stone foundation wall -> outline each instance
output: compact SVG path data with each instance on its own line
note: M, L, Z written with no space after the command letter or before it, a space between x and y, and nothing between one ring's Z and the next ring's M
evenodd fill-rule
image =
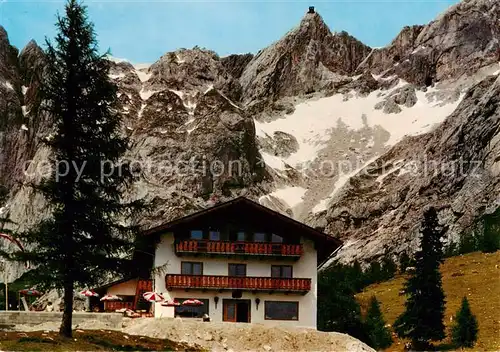
M0 325L35 325L49 322L60 323L62 318L62 312L37 312L15 311L0 311ZM73 326L92 320L98 320L100 324L98 325L105 325L111 328L118 329L122 327L122 321L123 315L118 313L95 313L75 312L73 315Z

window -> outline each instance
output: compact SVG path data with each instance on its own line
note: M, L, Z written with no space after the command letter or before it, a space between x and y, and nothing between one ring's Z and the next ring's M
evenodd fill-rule
M228 276L246 276L246 264L229 264L228 267Z
M209 314L209 299L197 299L203 303L203 305L197 306L185 306L181 304L188 299L193 299L191 298L175 298L174 300L178 301L181 305L175 307L175 316L201 318L205 314Z
M299 302L291 302L269 301L265 301L265 320L298 320Z
M281 243L283 242L283 238L282 237L275 234L272 234L271 238L271 242L277 243Z
M271 268L271 277L276 278L292 278L293 268L291 265L272 265Z
M201 240L203 239L203 231L201 230L191 230L190 234L190 238L192 239Z
M199 262L181 262L181 274L186 275L203 275L203 263Z
M236 241L245 241L246 238L245 233L246 232L240 231L239 231L236 236Z
M254 241L257 242L266 242L266 234L264 233L260 233L261 232L257 233L254 233Z
M219 241L221 239L220 234L220 232L215 230L211 230L210 232L209 230L209 240L214 241Z

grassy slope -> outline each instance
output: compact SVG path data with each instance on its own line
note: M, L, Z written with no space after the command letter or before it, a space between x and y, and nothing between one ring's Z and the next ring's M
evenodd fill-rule
M467 296L472 310L478 319L479 331L478 341L472 350L500 351L500 251L490 254L478 253L478 252L446 259L441 268L443 279L443 285L447 301L446 305L445 320L446 328L449 329L452 323L451 319L459 308L463 296ZM405 278L402 274L389 281L369 286L361 293L356 296L365 312L370 298L374 294L380 302L386 322L392 325L396 319L404 310L405 296L400 296L398 292L402 289ZM388 350L402 350L404 345L402 341L396 341ZM440 343L443 349L450 340L446 339Z
M0 332L0 349L11 351L115 351L180 351L193 352L202 351L202 348L190 347L183 343L178 343L165 339L160 339L124 334L117 331L95 330L76 330L73 335L73 339L60 338L56 332L45 332L41 331L29 332Z

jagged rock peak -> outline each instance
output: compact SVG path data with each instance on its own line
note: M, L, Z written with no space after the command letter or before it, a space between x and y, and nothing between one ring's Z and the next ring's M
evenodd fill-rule
M244 101L248 106L252 105L255 101L263 99L273 101L283 97L301 95L330 89L333 82L338 81L340 76L351 74L372 50L345 32L338 34L333 34L318 12L305 14L298 26L294 28L278 41L258 53L246 67L240 79L244 94Z
M34 39L31 39L26 46L21 50L20 55L21 56L28 54L33 52L42 53L43 51Z
M329 28L323 20L323 19L318 12L310 13L309 12L304 15L298 27L292 30L288 35L305 35L312 39L316 39L321 40L325 37L332 34Z

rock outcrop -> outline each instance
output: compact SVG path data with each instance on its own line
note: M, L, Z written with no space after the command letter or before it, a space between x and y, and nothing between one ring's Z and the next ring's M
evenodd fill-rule
M497 1L483 0L465 0L451 7L451 8L429 24L424 26L405 27L389 46L381 49L374 49L367 59L358 67L358 71L368 70L378 74L395 74L409 82L419 86L424 85L428 86L434 82L454 78L458 78L463 75L472 75L480 69L500 61L500 5Z

